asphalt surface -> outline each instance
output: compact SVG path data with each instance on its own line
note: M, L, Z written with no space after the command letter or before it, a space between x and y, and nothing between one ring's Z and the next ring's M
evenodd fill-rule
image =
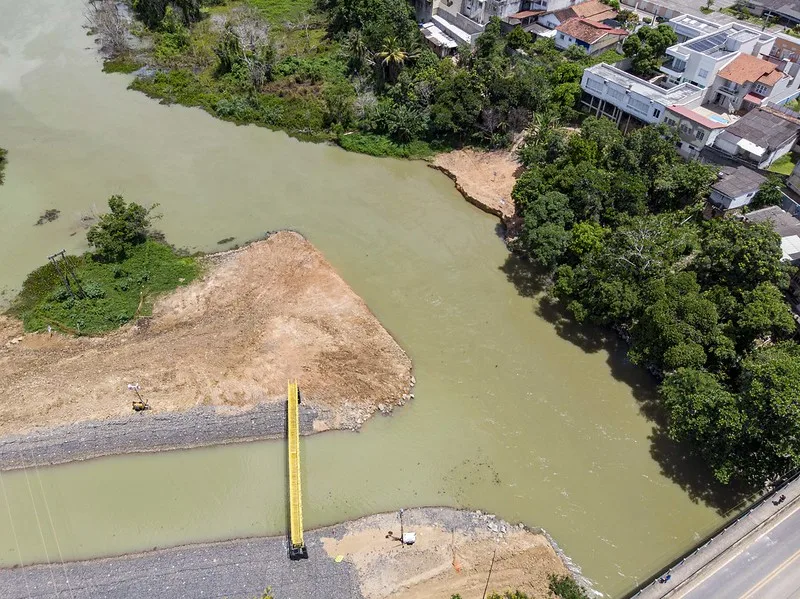
M695 582L691 582L671 597L686 599L738 598L743 599L800 599L800 499L786 508L786 513L779 516L775 527L759 536L751 543L730 555L716 569Z

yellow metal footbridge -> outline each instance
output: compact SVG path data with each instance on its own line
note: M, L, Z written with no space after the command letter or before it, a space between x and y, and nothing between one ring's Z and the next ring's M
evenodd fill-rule
M300 399L297 382L289 381L287 399L288 404L287 417L288 458L289 482L290 536L289 555L290 559L303 559L308 557L307 551L303 538L302 503L300 468L299 435L299 405Z

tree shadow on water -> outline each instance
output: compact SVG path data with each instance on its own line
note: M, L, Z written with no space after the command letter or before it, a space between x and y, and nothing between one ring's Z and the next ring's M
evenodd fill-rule
M702 460L691 453L690 448L669 438L664 427L654 427L649 439L651 443L650 454L660 465L662 474L680 486L694 503L701 502L715 509L719 515L727 517L744 508L757 495L757 490L742 483L725 485L716 480Z
M742 506L743 502L754 495L754 489L732 485L723 485L717 481L703 461L692 454L689 447L672 441L666 434L667 417L660 400L657 386L658 382L647 370L631 363L627 356L628 345L613 331L576 322L563 304L544 295L550 280L546 273L517 256L510 254L501 268L521 296L540 298L533 312L553 325L558 336L577 346L587 353L606 352L608 366L613 377L630 388L643 416L654 425L650 440L650 454L658 463L663 475L680 486L694 502L702 502L724 516Z

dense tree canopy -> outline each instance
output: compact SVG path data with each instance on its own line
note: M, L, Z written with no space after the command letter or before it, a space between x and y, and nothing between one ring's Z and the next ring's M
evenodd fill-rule
M121 196L116 195L107 200L110 212L100 216L99 221L91 227L87 234L87 241L95 248L97 256L107 261L113 262L122 261L133 246L138 245L146 241L152 219L151 215L156 205L148 209L133 202L127 204Z
M513 246L550 275L550 292L578 321L616 327L630 341L629 358L663 377L662 392L671 438L686 443L706 460L717 479L728 483L733 478L759 484L800 464L798 437L800 413L795 393L800 360L793 338L798 328L782 293L788 282L788 267L783 263L779 237L767 224L751 225L734 218L703 221L700 208L714 178L714 169L697 162L684 162L675 151L675 134L664 127L643 127L624 136L611 121L587 117L579 132L566 136L544 120L535 125L520 155L528 168L519 178L512 195L523 227Z

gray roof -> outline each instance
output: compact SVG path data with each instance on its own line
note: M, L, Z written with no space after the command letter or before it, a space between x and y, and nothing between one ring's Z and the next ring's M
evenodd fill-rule
M800 123L790 117L786 118L763 108L757 108L752 110L726 129L726 132L747 140L763 148L772 149L778 148L784 145L792 138L796 138L800 130Z
M767 178L752 169L742 166L726 166L720 168L718 181L712 185L712 189L730 198L736 198L758 190L761 185Z
M649 99L660 102L665 105L678 104L684 104L702 95L702 89L692 83L684 82L668 90L655 85L606 63L600 63L584 70L598 76L606 81L614 83Z
M777 206L772 206L749 212L745 217L748 222L757 223L762 223L766 222L772 225L773 230L778 233L781 237L787 237L793 235L800 235L800 220L794 217Z
M800 17L800 1L796 0L761 0L757 3L776 13L796 18Z

